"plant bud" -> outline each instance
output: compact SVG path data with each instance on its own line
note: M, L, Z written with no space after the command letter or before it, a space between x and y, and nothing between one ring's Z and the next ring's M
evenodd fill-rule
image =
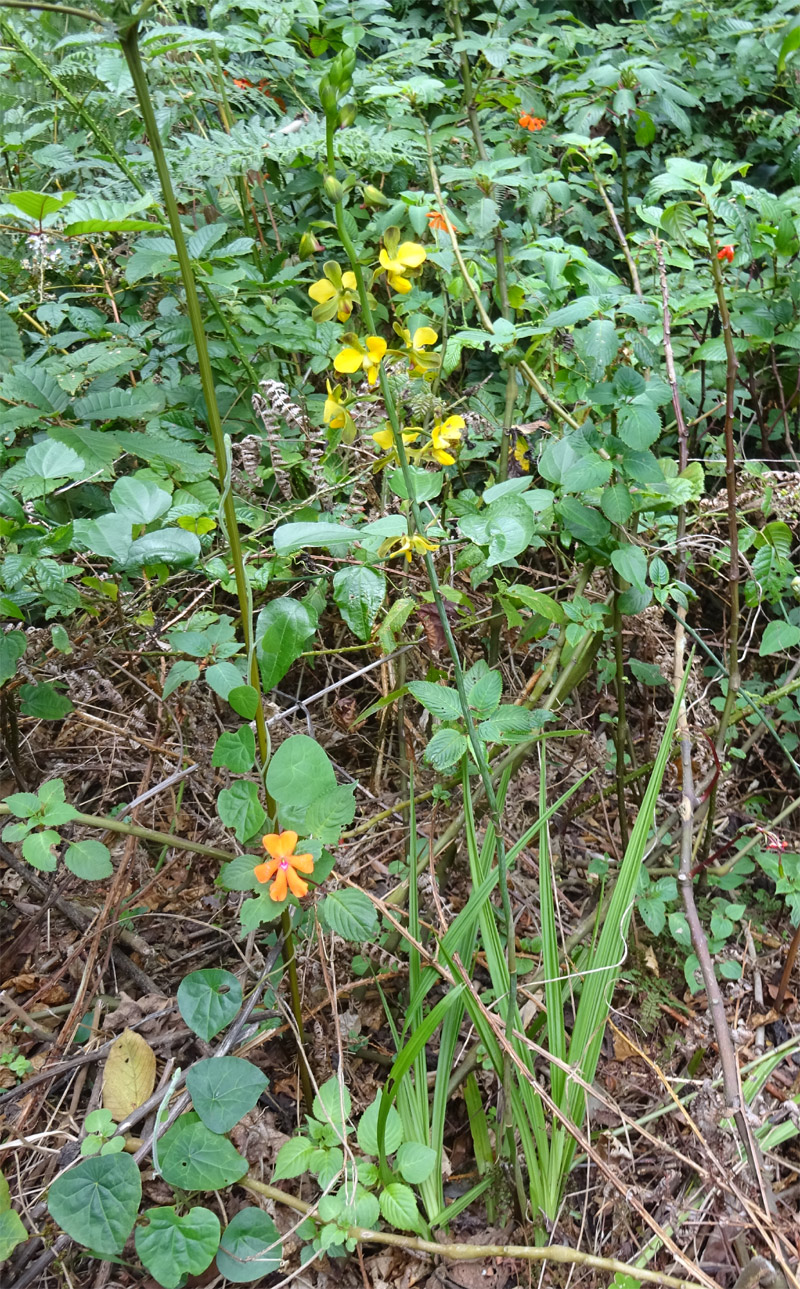
M371 184L365 184L362 190L365 203L367 206L377 208L388 207L392 204L377 187Z
M338 99L338 94L337 90L331 82L328 76L324 76L320 81L319 90L319 96L321 105L326 114L328 114L336 110Z
M299 249L298 253L301 260L312 258L321 248L313 234L307 231L300 236Z
M351 125L355 119L356 113L356 105L352 102L341 106L339 110L339 121L340 127L345 128Z
M342 201L345 194L345 190L343 185L334 175L326 174L323 180L323 186L326 194L331 201L335 203Z

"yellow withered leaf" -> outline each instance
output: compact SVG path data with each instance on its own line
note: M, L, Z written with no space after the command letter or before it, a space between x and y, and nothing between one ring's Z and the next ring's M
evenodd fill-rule
M124 1030L111 1047L105 1066L103 1080L103 1107L110 1111L116 1123L121 1122L135 1109L144 1103L152 1093L155 1085L156 1059L154 1051L142 1036L128 1028Z

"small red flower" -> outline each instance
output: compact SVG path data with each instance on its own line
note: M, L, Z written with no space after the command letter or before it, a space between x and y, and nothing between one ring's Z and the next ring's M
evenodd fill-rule
M717 257L719 261L726 261L729 263L733 262L735 252L733 245L725 245L718 250Z
M282 902L286 897L288 888L299 899L308 893L308 884L299 877L298 873L311 874L315 863L311 854L294 854L298 839L298 833L288 830L280 834L268 834L262 838L262 843L270 858L254 868L254 874L258 882L264 884L271 881L269 892L270 898L276 902Z
M544 128L547 121L543 118L534 117L526 113L522 113L519 118L518 123L521 127L525 128L532 132L536 132Z

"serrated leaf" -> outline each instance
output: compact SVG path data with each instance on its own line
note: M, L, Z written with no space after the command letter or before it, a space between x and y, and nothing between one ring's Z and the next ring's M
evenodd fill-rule
M392 1182L379 1194L379 1201L382 1214L386 1221L393 1227L399 1230L417 1231L421 1229L421 1219L413 1191L403 1183Z
M24 352L20 335L14 320L7 310L0 308L0 373L8 371L17 363L21 363L24 358Z
M355 813L354 787L350 785L338 785L328 792L316 798L309 806L305 817L304 830L310 837L316 838L327 844L337 843L343 831L353 820Z
M415 1141L403 1142L397 1153L396 1164L405 1181L413 1185L417 1185L427 1180L433 1170L436 1160L436 1153L431 1147Z
M164 392L156 385L141 384L131 388L116 387L102 392L92 392L74 402L74 412L79 419L91 421L122 420L143 420L155 415L163 409L165 402Z
M425 760L437 770L442 771L455 766L461 759L467 750L468 741L465 735L454 729L440 729L433 736L425 749Z
M365 892L356 889L348 888L329 893L318 906L318 913L323 922L330 930L353 943L365 943L372 940L378 930L378 917L375 909Z
M459 720L463 715L460 702L456 691L431 682L421 681L413 681L408 684L408 691L431 713L443 720Z
M357 1139L362 1152L377 1159L379 1153L378 1130L378 1122L383 1094L380 1090L373 1102L369 1105L360 1118L357 1130ZM390 1105L385 1127L384 1148L387 1157L393 1154L402 1146L404 1132L402 1120L394 1105Z
M104 1068L102 1099L104 1108L110 1112L115 1122L121 1123L152 1094L155 1084L156 1060L154 1051L140 1034L127 1027L112 1045Z
M59 832L49 829L29 833L22 842L22 853L27 862L40 871L49 872L55 871L57 864L57 856L52 849L60 844L61 838Z
M64 861L67 868L81 880L92 881L102 880L114 874L108 848L102 843L93 839L84 839L70 845L65 852Z
M601 501L601 508L608 521L618 525L624 525L630 517L633 511L633 505L630 490L625 484L619 482L604 489Z
M298 1136L292 1138L281 1147L277 1155L273 1181L296 1178L302 1175L309 1170L312 1157L316 1151L315 1143L304 1137Z

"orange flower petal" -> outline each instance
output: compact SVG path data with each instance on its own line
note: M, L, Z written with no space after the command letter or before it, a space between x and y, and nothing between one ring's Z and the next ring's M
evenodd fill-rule
M287 868L279 867L275 879L270 888L269 893L271 899L276 902L281 902L286 898L287 892L287 875L289 870L287 864Z
M314 864L314 860L312 854L301 854L290 857L290 867L298 871L309 874L313 872Z
M281 859L286 858L292 854L297 844L298 833L288 830L280 834L268 834L262 838L262 844L273 859Z
M291 866L286 872L286 879L290 890L297 898L301 898L308 893L308 884L299 877Z

